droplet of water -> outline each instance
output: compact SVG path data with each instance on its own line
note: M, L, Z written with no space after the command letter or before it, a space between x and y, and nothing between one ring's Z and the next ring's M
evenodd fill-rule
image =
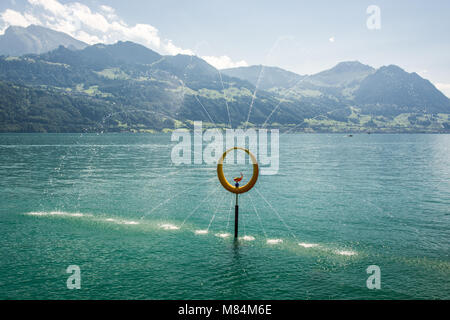
M178 230L179 228L179 227L172 224L162 224L161 223L160 228L167 230Z
M229 233L217 233L216 235L217 237L226 238L232 235Z
M305 248L311 248L320 246L318 244L310 243L299 243L299 246L301 246Z
M335 252L340 255L350 256L355 255L356 255L356 252L348 250L336 250Z

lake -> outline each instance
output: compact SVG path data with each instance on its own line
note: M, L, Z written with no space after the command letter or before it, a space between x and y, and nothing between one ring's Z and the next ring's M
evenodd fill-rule
M215 165L174 165L171 160L172 143L170 134L4 134L0 135L0 299L450 299L450 135L388 134L357 134L351 137L341 134L288 134L280 136L280 159L278 175L260 175L255 188L240 197L240 241L233 242L234 195L224 190L217 181ZM65 270L71 265L79 266L81 273L81 289L68 290L66 284L69 275ZM379 266L381 289L368 289L366 282L370 275L366 271L370 265ZM248 168L243 168L244 176L248 178Z

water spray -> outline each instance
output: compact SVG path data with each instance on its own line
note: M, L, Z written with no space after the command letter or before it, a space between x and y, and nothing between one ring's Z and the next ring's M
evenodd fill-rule
M259 167L255 156L247 149L239 147L233 147L224 152L220 159L218 161L217 170L218 178L222 186L228 191L236 195L235 210L235 225L234 236L236 240L238 237L238 222L239 208L238 195L250 191L256 183L258 178L259 172ZM240 178L235 178L235 186L231 185L225 177L223 171L223 162L228 153L234 150L241 150L247 153L251 159L253 166L253 173L251 178L249 182L243 186L239 186L239 182L242 178L242 172Z

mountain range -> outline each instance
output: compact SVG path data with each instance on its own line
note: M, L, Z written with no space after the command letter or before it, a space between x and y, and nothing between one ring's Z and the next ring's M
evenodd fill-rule
M63 46L73 50L78 50L83 49L89 45L72 37L64 33L56 31L44 27L33 25L28 26L27 28L16 26L11 26L7 28L4 34L0 36L0 55L5 55L20 56L26 54L41 54L55 49L62 45Z
M415 73L409 73L394 64L376 69L356 61L338 63L335 67L312 75L301 75L275 67L255 66L218 70L199 57L186 55L165 56L133 42L119 42L111 45L99 44L89 46L62 33L41 27L31 26L27 28L10 27L0 39L0 98L0 132L144 132L167 131L182 127L191 128L193 121L202 120L205 127L258 127L279 128L284 131L317 132L450 132L450 100L429 82Z

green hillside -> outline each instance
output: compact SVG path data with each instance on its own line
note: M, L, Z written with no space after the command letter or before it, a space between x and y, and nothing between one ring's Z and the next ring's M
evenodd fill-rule
M39 55L31 54L18 57L6 56L0 57L0 132L81 132L120 131L153 132L191 126L193 121L202 120L206 127L235 127L254 126L275 127L285 131L322 132L449 132L450 101L428 81L394 66L384 67L377 70L356 62L340 63L335 67L315 75L303 76L278 68L257 66L219 71L198 57L185 55L163 56L143 46L130 42L119 42L113 45L99 45L89 46L81 50L71 50L61 46L55 50Z

